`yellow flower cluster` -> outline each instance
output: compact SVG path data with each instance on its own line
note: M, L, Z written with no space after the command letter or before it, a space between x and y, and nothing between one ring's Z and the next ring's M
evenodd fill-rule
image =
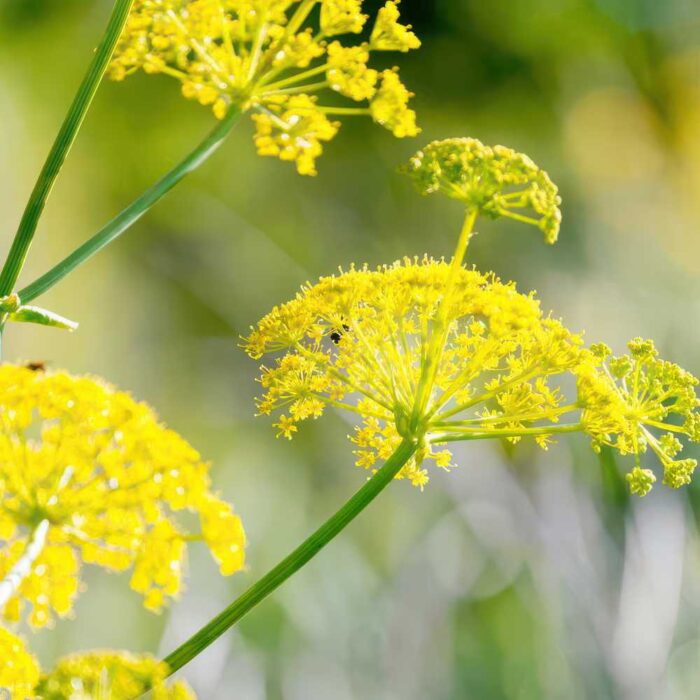
M168 669L166 664L149 656L139 656L122 652L90 652L75 654L60 659L50 673L41 674L39 664L21 639L0 626L0 694L5 690L11 698L39 698L47 700L132 700L150 690L149 696L155 700L196 700L196 696L184 682L178 681L167 685Z
M675 458L682 448L679 434L700 441L700 418L694 377L677 366L659 359L651 341L631 340L630 355L613 358L605 345L582 348L582 339L554 319L543 315L535 296L518 293L514 285L462 265L477 216L506 216L542 229L546 242L555 243L561 219L557 189L545 172L524 155L502 146L488 147L471 138L434 141L412 158L406 169L423 193L441 192L464 203L467 215L451 262L409 259L375 269L355 268L304 287L295 299L275 308L252 329L243 346L253 359L276 353L275 362L262 366L260 414L283 411L275 424L279 436L291 439L303 420L320 417L328 406L353 412L359 416L353 437L358 465L367 469L388 458L405 438L417 442L416 454L397 475L421 487L429 480L423 464L428 458L441 468L452 467L452 452L444 446L456 441L502 438L515 442L530 436L545 450L555 434L584 431L593 437L595 449L608 444L623 453L639 455L651 447L664 465L664 482L675 488L689 482L696 460ZM655 480L653 473L637 464L627 476L632 492L644 496ZM567 400L562 387L575 384L577 395Z
M322 151L322 143L333 139L340 125L328 115L368 115L399 137L417 135L416 114L407 106L411 94L398 79L397 69L380 72L367 66L372 51L408 51L421 45L409 27L399 22L398 1L389 0L379 11L369 41L346 48L335 36L361 33L369 17L362 12L362 0L136 0L108 73L118 81L138 70L171 76L180 82L184 96L210 106L217 117L222 119L231 108L255 111L256 143L259 154L294 161L300 174L315 175L315 161ZM361 107L321 106L315 93L332 91L355 102L368 103ZM312 20L319 5L318 27Z
M3 690L8 691L10 699L15 698L20 699L32 696L39 679L39 667L37 661L28 651L23 641L0 626L0 696Z
M186 441L160 424L152 409L97 379L58 372L45 373L10 364L0 365L0 592L4 589L4 614L10 620L20 619L24 605L30 605L29 623L37 628L51 623L54 614L67 616L80 589L80 566L83 561L115 571L133 570L130 586L143 595L148 609L158 610L181 589L187 542L202 541L209 547L225 575L243 567L245 540L240 521L227 504L211 493L207 465ZM178 522L178 512L198 514L202 528L192 533Z
M165 683L169 672L165 663L148 656L138 656L123 652L90 652L71 655L60 660L51 672L43 676L37 688L37 695L44 700L115 700L133 700L150 690L148 697L154 700L195 700L196 696L185 682L179 681L169 684Z
M675 488L688 484L698 461L694 459L676 459L683 447L679 437L684 436L695 442L700 442L700 401L696 394L697 378L675 364L660 359L652 341L636 338L628 344L629 354L615 357L607 346L600 344L592 347L593 362L587 363L579 378L579 399L584 409L582 419L585 430L593 437L596 450L602 445L610 445L622 454L634 454L638 464L627 476L632 492L645 496L656 480L653 472L640 466L639 457L650 449L658 458L663 468L665 485Z
M556 423L560 414L573 408L562 405L563 395L549 380L581 362L580 340L555 320L544 317L534 296L518 293L513 284L460 267L455 280L447 263L426 258L404 261L376 269L353 269L304 288L297 298L275 309L260 321L245 342L246 351L255 359L272 352L284 351L272 366L263 367L261 382L265 392L258 405L261 413L285 409L276 425L280 435L291 439L300 421L320 416L328 406L349 410L362 417L352 439L357 446L358 465L367 468L388 457L404 436L413 435L420 441L419 453L398 475L421 487L429 480L422 463L429 457L441 468L451 466L451 453L446 448L435 452L432 446L459 440L505 437L515 440L532 434L544 448L557 427L539 428L541 421ZM426 368L432 366L430 385L426 389Z
M490 147L473 138L453 138L431 143L412 157L405 168L422 194L440 193L463 202L467 207L492 218L503 216L535 226L543 231L546 242L556 243L561 222L560 201L557 188L546 172L537 166L528 156L503 146Z

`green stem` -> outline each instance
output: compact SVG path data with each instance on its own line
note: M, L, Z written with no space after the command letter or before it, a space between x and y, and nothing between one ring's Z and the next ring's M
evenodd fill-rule
M232 107L226 115L200 144L162 178L148 189L98 232L74 251L67 257L18 293L23 303L29 302L45 292L76 268L113 241L132 225L161 198L187 175L195 170L217 150L240 117L240 109Z
M413 455L417 447L414 441L405 439L377 472L327 521L296 549L217 616L208 623L165 659L171 674L178 670L194 658L315 556L321 549L345 528L394 478L399 471Z
M530 436L535 436L576 432L583 431L583 427L581 423L573 424L561 424L544 426L517 428L519 429L497 429L482 431L467 431L452 433L434 433L430 435L430 442L433 444L440 444L448 442L488 439L510 438Z
M4 296L12 291L22 269L34 236L40 218L55 181L75 139L111 58L117 42L121 34L134 0L116 0L106 30L65 118L37 180L25 209L6 261L0 275L0 296Z

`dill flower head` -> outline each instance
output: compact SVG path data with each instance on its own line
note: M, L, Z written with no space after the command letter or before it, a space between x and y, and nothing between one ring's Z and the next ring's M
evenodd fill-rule
M503 146L486 146L474 138L453 138L433 142L414 155L404 169L422 194L440 193L463 202L469 208L494 219L503 216L536 226L543 232L547 243L556 243L561 222L560 199L557 188L546 172L537 166L528 156Z
M379 11L367 41L345 46L338 36L362 33L369 17L362 12L362 0L136 0L108 72L114 80L121 80L135 71L171 76L179 81L184 96L211 107L216 117L223 118L230 108L252 110L256 128L255 143L260 154L295 162L300 174L315 175L315 160L337 132L340 124L332 118L341 115L368 115L399 137L417 135L416 114L407 106L411 93L402 85L396 69L380 71L368 66L371 51L406 51L420 47L420 42L410 28L399 21L398 0L389 0ZM318 93L330 93L363 106L337 106L334 98L326 105L318 103Z
M24 607L29 606L29 623L37 628L51 623L54 615L67 616L80 589L80 568L83 561L115 572L132 569L131 588L142 594L147 608L157 611L181 589L187 544L193 541L204 541L226 576L241 568L244 560L244 536L241 524L229 505L211 492L207 465L186 441L162 425L149 407L96 378L72 376L64 372L43 373L9 363L0 365L0 599L7 619L18 620ZM180 523L177 515L186 511L198 516L199 526L192 530Z
M10 693L9 698L23 698L32 696L39 679L39 667L35 658L29 653L25 644L21 639L0 626L0 690L4 689Z
M580 338L563 327L559 321L543 316L535 296L520 294L512 283L503 283L492 275L426 258L399 262L373 270L364 267L321 279L316 285L306 285L294 300L275 308L259 322L245 341L245 349L254 358L276 353L276 359L262 367L261 382L264 392L258 404L260 414L283 411L275 424L279 435L291 439L302 420L320 417L329 406L356 413L359 422L351 439L356 446L357 464L367 469L389 456L403 438L414 438L420 447L415 456L397 475L421 487L429 480L423 462L431 458L438 467L450 468L453 454L443 445L453 441L504 437L516 441L531 434L544 448L558 428L542 428L541 421L556 423L561 413L571 410L553 378L577 365L581 361Z
M73 654L60 660L52 671L42 677L37 689L37 695L45 700L87 700L106 698L113 700L133 700L150 690L148 697L154 700L195 700L195 696L187 684L181 681L167 684L168 669L166 664L149 656L139 656L123 652L104 651Z
M594 448L598 449L603 445L611 446L624 455L633 454L637 463L627 476L632 492L645 496L657 479L651 470L640 466L640 456L651 450L658 458L663 468L663 483L675 489L689 483L698 461L689 458L677 459L684 446L679 438L684 437L694 442L700 442L700 401L696 394L697 378L677 365L659 358L652 341L635 338L628 345L629 353L621 356L613 356L610 348L601 343L591 348L593 361L581 366L578 383L579 399L583 408L582 423L585 429L593 438Z

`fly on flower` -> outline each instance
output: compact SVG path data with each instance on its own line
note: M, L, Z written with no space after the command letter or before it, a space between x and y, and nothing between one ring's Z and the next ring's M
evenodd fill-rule
M369 17L362 11L362 0L137 0L117 48L109 73L114 80L121 80L136 71L166 75L179 81L184 96L210 107L220 120L232 109L251 112L256 126L255 143L260 154L295 162L299 174L315 175L315 163L325 144L335 136L339 128L338 116L367 115L399 137L414 136L419 132L414 111L407 106L412 95L398 78L398 69L379 71L368 66L372 52L397 51L403 52L420 47L420 42L408 26L399 21L398 0L389 0L378 13L367 40L346 45L339 37L363 33Z
M207 466L195 450L176 433L164 427L150 408L97 379L72 376L63 372L36 372L26 367L6 364L0 366L0 609L8 619L19 620L25 605L30 607L28 622L37 628L51 624L54 615L67 616L80 589L80 569L83 562L115 571L132 570L131 587L144 596L146 608L158 611L181 589L188 542L201 541L209 548L225 576L240 570L244 561L244 535L240 521L228 504L211 492ZM177 515L186 511L198 516L199 528L186 529Z

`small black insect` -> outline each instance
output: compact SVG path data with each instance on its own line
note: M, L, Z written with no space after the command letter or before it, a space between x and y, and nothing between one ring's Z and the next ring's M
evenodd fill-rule
M25 367L30 370L36 372L45 372L46 368L46 361L30 361L25 364Z
M342 324L342 330L337 329L333 329L330 334L330 338L334 344L338 345L341 339L344 332L348 332L350 330L350 326L346 324Z

